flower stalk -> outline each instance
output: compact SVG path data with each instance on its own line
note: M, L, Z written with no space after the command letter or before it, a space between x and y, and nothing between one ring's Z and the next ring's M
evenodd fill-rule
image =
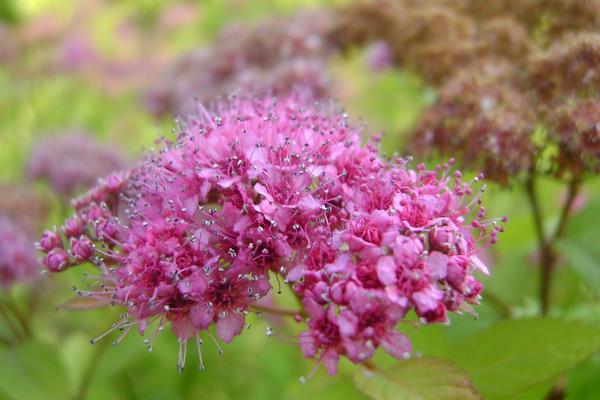
M532 211L532 215L538 241L538 248L540 257L539 268L540 273L539 288L539 298L542 315L547 315L550 307L550 295L553 270L555 266L557 258L555 251L556 242L561 238L565 231L574 201L580 189L581 181L579 178L575 177L569 181L567 197L561 208L561 212L558 224L554 232L550 235L546 234L544 228L544 219L537 193L534 174L532 172L525 183L525 189Z

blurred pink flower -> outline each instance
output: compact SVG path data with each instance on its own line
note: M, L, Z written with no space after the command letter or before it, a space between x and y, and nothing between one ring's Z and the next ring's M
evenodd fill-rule
M393 64L393 51L387 42L383 41L377 41L370 44L366 49L366 59L367 65L371 71L375 72L379 72L386 69L391 68Z
M86 189L96 182L98 178L125 166L125 160L119 149L99 142L90 133L77 131L67 131L63 133L48 135L37 141L30 155L27 166L28 176L33 179L39 179L47 181L54 191L62 197L67 198L72 197L79 189Z
M18 282L24 283L28 283L33 281L39 277L40 271L33 242L28 236L21 226L20 226L4 216L0 216L0 247L3 251L0 251L0 285L4 290L8 290L14 284Z
M67 38L62 44L59 49L58 62L61 67L69 71L79 70L91 65L100 61L100 59L90 40L83 36L78 35Z

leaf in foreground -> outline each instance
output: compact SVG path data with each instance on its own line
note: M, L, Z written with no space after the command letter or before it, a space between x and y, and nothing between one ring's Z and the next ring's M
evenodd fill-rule
M560 374L571 369L591 355L600 350L600 326L586 324L570 320L534 318L499 322L469 337L457 348L452 357L458 366L468 372L474 383L486 399L510 399L522 392L538 384L552 380Z
M357 388L374 400L469 400L482 399L471 383L467 374L456 367L451 362L433 358L417 358L399 362L391 368L381 371L364 370L356 372L354 379Z

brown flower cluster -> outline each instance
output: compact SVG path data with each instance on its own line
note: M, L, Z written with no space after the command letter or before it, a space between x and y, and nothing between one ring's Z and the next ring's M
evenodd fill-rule
M520 60L525 56L532 46L527 26L511 15L500 15L484 20L475 18L468 12L470 8L467 1L453 0L440 0L425 2L410 0L391 1L387 0L357 1L337 10L335 24L330 33L330 40L343 49L380 40L388 42L394 51L394 60L399 66L412 68L430 83L437 84L441 83L460 67L467 65L481 57L493 56L505 56L514 60Z
M553 140L557 143L559 150L557 162L557 173L564 175L580 175L586 172L600 172L600 69L600 33L567 34L564 38L545 50L532 55L529 65L529 80L539 106L539 115L548 128Z
M494 18L500 16L511 16L524 25L530 32L538 28L547 40L551 40L559 37L566 32L590 30L600 27L600 3L596 0L488 0L484 1L476 0L463 0L462 10L479 19Z
M528 64L530 83L538 96L540 102L549 106L561 101L565 96L572 97L590 97L597 93L600 86L600 43L600 33L591 33L585 32L577 34L568 34L548 48L537 52L532 55Z
M596 0L438 0L423 2L412 0L369 0L351 3L338 9L331 39L343 49L382 40L389 44L394 64L414 70L428 83L438 87L438 98L423 114L410 139L409 150L421 154L458 155L465 165L476 170L483 169L489 178L505 184L521 172L536 170L535 156L550 146L556 149L552 173L561 178L577 178L586 173L600 171L600 67L600 33L593 32L600 27L600 3ZM534 144L533 135L537 128L546 130L545 142Z
M557 171L562 174L567 173L578 177L586 172L600 172L600 102L597 98L578 101L567 102L559 107L551 117L549 121L552 125L552 131L560 149L557 164Z
M510 178L531 167L534 149L529 137L535 124L535 114L520 85L517 70L514 65L504 60L495 58L485 58L460 70L440 88L439 97L435 104L425 111L414 133L409 147L411 152L421 155L429 155L433 150L441 154L457 155L464 165L473 169L482 169L487 178L506 184Z

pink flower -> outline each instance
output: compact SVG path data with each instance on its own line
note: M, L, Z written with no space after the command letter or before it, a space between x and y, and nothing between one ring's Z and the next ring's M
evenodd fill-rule
M389 44L384 41L379 41L371 43L367 48L366 51L366 59L367 65L371 71L375 72L379 72L386 69L390 68L393 64L393 51Z
M48 230L43 233L43 234L38 243L38 247L45 252L49 252L57 247L62 247L62 240L59 234L54 231Z
M92 134L85 132L69 131L64 133L48 135L36 143L28 161L27 170L30 179L38 179L46 181L56 193L65 198L69 198L80 190L88 188L95 183L98 178L115 170L123 168L125 164L123 155L116 149L96 141Z
M69 256L67 252L63 249L58 247L53 249L47 254L43 260L43 264L52 272L59 272L65 269L69 266Z
M35 256L35 249L33 243L20 225L7 218L0 216L0 256L0 284L4 289L8 289L14 284L18 282L27 283L39 278L38 263Z
M317 359L333 374L341 355L356 363L368 360L379 346L395 357L406 357L412 349L406 338L396 332L396 325L413 309L424 323L446 322L446 312L459 310L463 301L476 304L482 286L471 273L483 267L476 257L476 244L492 241L500 229L490 222L482 222L484 210L478 210L475 221L466 220L474 203L470 184L463 183L458 174L450 176L450 163L430 172L422 166L409 170L406 160L383 161L374 142L362 148L359 130L349 125L345 114L338 113L332 103L315 105L298 93L281 99L230 98L228 102L213 104L210 109L200 108L197 114L179 125L178 136L173 142L165 140L159 153L149 154L145 161L129 171L101 180L95 188L74 202L77 215L65 222L62 232L71 237L69 249L63 249L63 239L48 231L39 243L46 254L45 265L53 272L90 260L103 276L102 290L77 291L82 295L128 307L128 319L116 325L124 329L137 326L142 334L154 323L161 329L169 322L185 353L185 341L204 335L213 324L220 339L227 344L244 331L245 317L270 290L269 274L279 274L302 300L307 328L298 338L304 356Z

